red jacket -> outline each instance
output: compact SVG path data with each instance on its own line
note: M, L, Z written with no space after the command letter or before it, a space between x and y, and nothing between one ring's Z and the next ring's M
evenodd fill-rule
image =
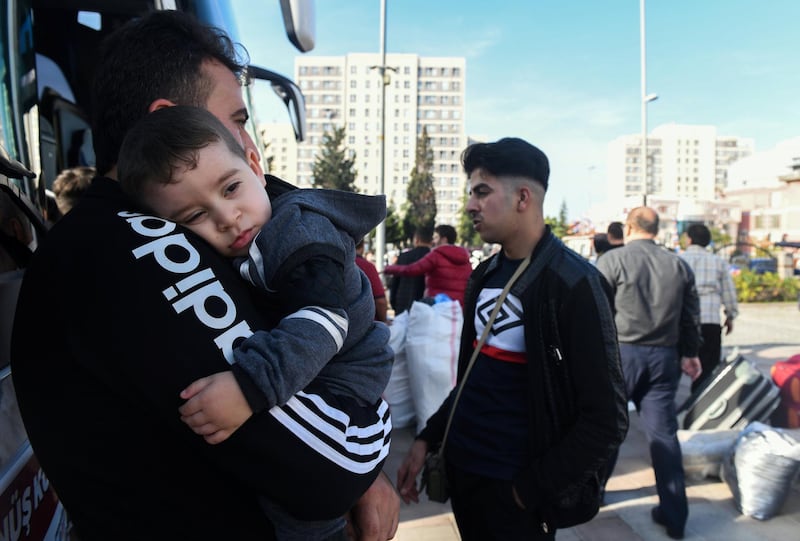
M472 270L469 254L463 247L446 244L434 248L423 258L409 265L390 265L385 267L384 273L405 276L415 276L424 274L426 287L425 297L433 297L440 293L444 293L454 300L458 300L463 305L465 287Z

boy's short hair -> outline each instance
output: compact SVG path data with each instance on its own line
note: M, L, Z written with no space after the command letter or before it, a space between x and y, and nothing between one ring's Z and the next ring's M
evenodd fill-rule
M691 240L692 244L704 247L707 247L711 241L711 234L709 228L702 224L693 224L688 227L687 231L687 235Z
M154 182L164 184L173 183L175 171L181 169L193 169L197 167L199 151L211 144L222 142L232 154L246 161L246 155L244 149L227 128L213 114L202 108L189 106L174 106L159 109L144 116L128 133L124 139L119 155L118 174L122 190L141 202L144 186Z
M492 143L476 143L469 146L463 151L461 158L462 164L467 175L471 175L474 170L480 168L495 176L507 176L528 178L538 183L547 191L550 170L547 156L538 148L519 138L504 138Z

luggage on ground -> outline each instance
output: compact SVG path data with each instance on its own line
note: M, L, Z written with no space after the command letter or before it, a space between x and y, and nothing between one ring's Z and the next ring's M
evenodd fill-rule
M714 370L710 378L687 399L679 409L679 421L683 429L692 430L725 429L741 429L753 421L767 422L780 403L780 393L778 387L751 362L734 351L732 355L722 361Z

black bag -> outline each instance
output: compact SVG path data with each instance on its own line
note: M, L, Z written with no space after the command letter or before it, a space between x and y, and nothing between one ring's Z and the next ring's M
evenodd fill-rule
M447 502L450 496L448 483L445 468L445 464L443 456L439 453L432 453L427 455L422 475L422 484L430 501L441 503Z

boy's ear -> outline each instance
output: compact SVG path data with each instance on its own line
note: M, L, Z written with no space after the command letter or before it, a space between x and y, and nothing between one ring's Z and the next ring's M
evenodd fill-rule
M163 98L160 98L155 100L149 105L148 109L148 113L151 113L159 109L166 107L171 107L176 105L175 103L167 99Z
M246 148L245 151L246 156L248 165L255 174L261 179L262 185L266 186L266 181L263 170L261 166L259 156L256 150L252 148Z

